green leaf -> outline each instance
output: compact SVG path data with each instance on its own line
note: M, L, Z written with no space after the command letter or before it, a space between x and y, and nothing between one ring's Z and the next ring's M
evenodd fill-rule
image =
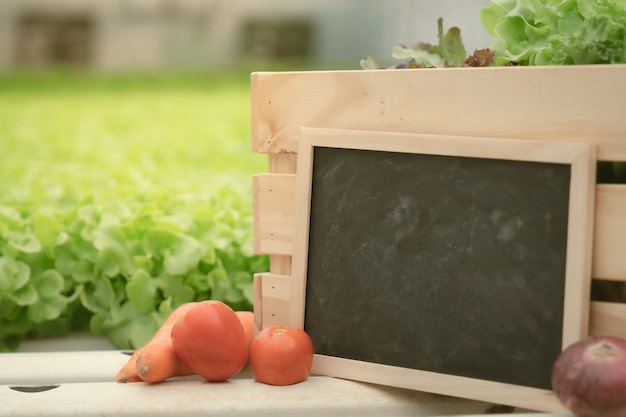
M14 228L22 225L24 221L23 220L19 212L13 207L4 205L0 205L0 223L3 223L12 228ZM1 231L5 230L0 230Z
M501 1L492 0L491 4L487 7L482 8L479 13L479 17L483 25L492 37L496 38L495 28L500 19L507 14L511 7L505 5L504 7L500 5ZM512 2L515 3L515 0Z
M586 19L594 17L597 13L598 9L598 0L578 0L578 10L582 18Z
M17 305L22 306L26 306L31 305L39 301L39 297L33 285L29 283L18 290L9 295L9 296Z
M28 306L27 311L28 318L35 323L40 323L57 319L64 311L67 305L67 298L59 294L58 293L57 295L48 297L40 297L40 301L32 305Z
M95 302L96 301L97 305L104 309L106 309L115 304L115 292L113 288L110 280L105 278L101 278L96 280L95 284L94 297Z
M28 253L38 253L41 249L41 244L37 238L33 233L29 233L16 231L8 231L3 233L4 238L6 239L11 247L21 252Z
M25 311L25 312L14 319L8 321L4 320L0 320L0 352L7 352L12 351L18 348L21 342L32 326L31 322L28 318Z
M114 220L110 219L106 222L103 218L103 223L95 232L94 246L98 249L98 253L97 266L102 269L104 274L110 277L120 274L130 276L134 268L134 263L131 254L125 244L125 240L119 229L119 225Z
M250 306L253 306L254 302L254 286L253 282L248 282L246 283L242 283L238 284L238 287L242 292L244 296L246 301L248 302Z
M579 31L583 25L584 21L581 15L578 12L574 11L573 12L569 12L563 15L561 19L558 21L558 25L557 29L559 35L568 35L573 34Z
M146 271L142 269L137 269L126 286L126 292L128 296L128 300L135 311L140 314L144 314L154 310L156 297L157 287L151 275Z
M66 235L61 235L62 229L58 221L51 217L40 213L34 213L31 217L31 223L36 237L43 247L58 243L62 243L63 239L67 239Z
M106 325L106 319L105 315L101 312L97 312L90 318L89 326L91 334L98 336L106 334L109 330Z
M225 300L229 295L230 288L230 284L227 273L224 269L220 268L215 268L207 274L207 278L211 292L211 298L218 300Z
M196 292L200 293L205 292L209 290L209 284L207 274L202 273L198 271L194 271L187 276L185 283L193 288Z
M99 220L100 214L100 210L98 206L94 204L86 204L82 205L78 208L77 217L80 220L85 224L93 226L97 226Z
M165 271L173 275L180 274L184 274L196 267L203 255L201 246L194 238L188 235L180 235L178 239L171 248L171 251L165 255L164 262Z
M94 265L90 262L85 260L82 260L75 263L71 275L75 282L80 283L92 282L95 281L96 277L94 269Z
M450 27L444 36L443 31L443 19L438 19L438 34L439 44L433 48L433 51L439 54L446 62L447 66L456 67L462 67L464 60L468 57L461 37L461 30L457 27Z
M498 41L493 47L496 53L496 60L501 63L514 62L523 65L572 65L622 63L626 62L626 2L622 0L538 0L500 1L492 0L491 4L480 11L480 18L487 31Z
M15 291L23 287L28 281L30 277L30 269L28 265L21 261L4 256L0 257L0 293L3 292Z
M413 48L402 45L395 45L392 50L392 57L399 60L412 59L419 65L427 67L444 67L444 61L441 56L435 53L431 53L428 49L417 48Z
M384 68L377 60L374 56L368 55L360 60L360 65L362 69L367 70L377 70L383 68Z
M81 303L85 308L93 313L108 312L116 306L116 300L115 291L110 280L104 277L100 277L94 283L81 284L78 291Z
M70 275L74 269L76 264L76 259L70 252L66 247L60 247L55 253L54 263L54 267L63 275Z
M37 338L42 338L59 337L67 335L71 330L69 321L67 317L60 317L50 321L46 321L42 323L34 323L29 333L29 337L31 335Z
M160 317L157 313L135 314L130 306L125 304L122 308L123 316L128 318L116 326L112 326L103 315L93 316L90 327L94 334L107 334L108 338L117 349L138 349L147 343L152 337L161 325Z
M248 285L252 285L252 276L249 272L243 271L232 271L228 273L230 285L229 291L225 299L228 302L234 304L238 304L244 301L247 301L244 293L244 289L249 290ZM253 301L253 298L249 300Z
M38 294L43 298L49 297L53 297L57 295L62 291L64 284L64 278L57 270L51 269L45 271L38 276L34 276L32 281L35 288Z
M203 254L200 260L204 263L208 265L212 265L216 263L217 259L216 251L215 251L214 247L207 242L208 238L207 240L200 240L200 244L202 245L202 252Z
M498 22L495 28L495 34L509 44L521 43L527 41L526 29L527 23L521 16L506 16Z
M443 22L443 18L438 20L438 45L433 45L426 43L420 43L414 47L407 47L402 45L398 45L393 48L392 54L393 58L402 60L407 59L413 60L415 65L419 67L461 67L467 55L461 36L461 30L457 27L451 27L444 35Z
M157 255L162 256L163 252L172 246L178 238L178 233L162 227L156 227L148 230L143 237L142 242L144 251L149 255Z
M121 328L118 332L122 332L127 333L131 348L137 349L145 345L153 336L159 327L159 323L153 314L146 314L134 318L125 328ZM111 336L115 338L116 335L114 331Z
M141 256L134 256L133 258L134 264L136 269L146 269L144 270L149 271L153 270L154 266L153 257L150 255L145 255Z
M160 217L157 222L157 227L160 226L175 231L179 233L184 233L188 231L192 228L193 224L193 220L192 216L188 213L183 212L179 212L174 214Z
M170 298L173 305L179 305L194 300L196 293L192 287L184 282L184 278L180 276L165 273L156 278L156 283L162 291L165 298Z
M5 298L0 297L0 319L8 321L15 321L21 316L24 311L24 309L20 306L13 300L9 297Z
M92 313L98 314L103 310L97 303L94 297L93 285L86 286L81 284L76 290L75 294L77 294L82 306Z

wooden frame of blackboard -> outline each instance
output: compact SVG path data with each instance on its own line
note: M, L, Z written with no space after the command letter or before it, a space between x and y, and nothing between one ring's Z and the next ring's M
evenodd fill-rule
M567 227L563 301L561 349L587 334L589 307L589 291L591 272L591 250L594 203L595 168L596 158L594 145L579 143L417 134L313 128L300 128L296 185L297 191L291 294L289 308L289 325L305 329L308 263L322 261L309 259L309 241L311 225L312 185L315 148L326 148L388 152L512 161L565 164L570 166L570 176L567 206ZM316 353L313 368L314 373L483 401L558 413L564 410L550 389L451 374L428 370L424 370ZM367 317L360 324L367 326Z

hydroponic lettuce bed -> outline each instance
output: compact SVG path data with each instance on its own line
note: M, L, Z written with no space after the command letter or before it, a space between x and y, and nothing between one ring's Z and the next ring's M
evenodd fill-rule
M0 153L5 156L0 171L0 351L14 350L23 338L58 336L73 331L86 331L107 337L118 349L142 346L176 305L187 301L210 298L221 299L237 309L252 309L252 273L266 269L267 259L252 254L251 197L250 174L265 165L261 158L249 152L249 94L247 77L215 76L162 77L158 78L55 75L8 75L0 79Z

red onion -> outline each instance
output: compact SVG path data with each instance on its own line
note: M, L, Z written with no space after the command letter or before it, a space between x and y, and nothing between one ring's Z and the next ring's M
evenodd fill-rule
M556 360L552 370L552 386L558 399L567 408L580 417L626 417L626 340L620 338L607 336L590 336L573 344L565 349Z

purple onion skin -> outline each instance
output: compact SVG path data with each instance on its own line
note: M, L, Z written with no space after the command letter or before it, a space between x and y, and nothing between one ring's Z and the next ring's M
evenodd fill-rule
M571 345L564 350L555 361L552 371L552 387L559 401L568 409L580 417L626 417L626 340L620 338L608 336L590 336Z

